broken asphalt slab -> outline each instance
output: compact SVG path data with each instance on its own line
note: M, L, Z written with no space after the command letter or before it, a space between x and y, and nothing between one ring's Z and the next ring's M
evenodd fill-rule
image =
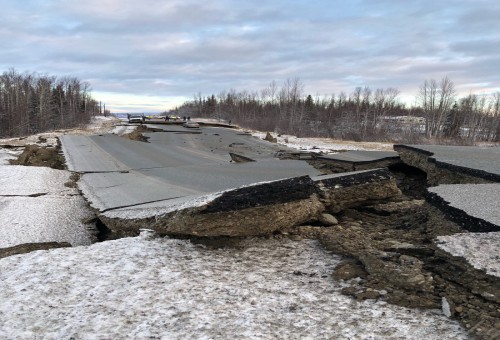
M427 189L426 200L441 210L453 221L469 231L478 232L500 231L500 219L499 215L500 189L498 182L500 182L500 147L447 146L443 145L395 145L394 148L399 154L404 163L419 168L427 173L427 183L433 187Z
M428 176L428 181L430 185L444 184L469 183L477 183L500 182L500 147L449 146L447 145L394 145L394 150L397 151L403 161L407 164L418 168L426 172Z
M428 188L428 193L425 199L441 210L453 221L461 226L465 229L472 232L483 232L500 231L500 182L493 184L464 184L444 185Z
M344 171L351 171L371 169L386 167L401 162L398 153L394 151L365 151L358 150L354 151L348 151L335 154L318 156L316 155L313 157L315 161L324 163L325 166L335 172Z
M353 207L371 202L384 201L402 195L388 170L379 169L352 173L313 177L303 176L253 184L203 196L192 196L126 208L107 211L100 215L101 220L114 232L132 233L146 227L154 230L161 234L205 236L247 236L267 234L304 223L318 220L325 209L338 212L348 207Z

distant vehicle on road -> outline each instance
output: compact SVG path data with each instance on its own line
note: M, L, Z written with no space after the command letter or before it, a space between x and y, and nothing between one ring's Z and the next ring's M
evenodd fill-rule
M198 128L201 126L198 123L190 121L188 121L184 123L183 126L187 128Z
M143 115L139 114L131 114L129 115L128 116L128 122L131 123L144 123L145 119L145 117Z

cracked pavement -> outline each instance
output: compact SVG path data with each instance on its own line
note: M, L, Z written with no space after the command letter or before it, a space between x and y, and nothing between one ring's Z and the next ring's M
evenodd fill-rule
M61 142L69 169L82 174L79 184L81 190L93 207L101 212L127 207L134 207L156 202L165 201L165 205L183 198L191 200L195 197L265 181L270 181L305 175L316 176L320 173L304 161L280 160L274 157L277 152L286 151L286 147L266 142L254 137L231 129L203 127L197 134L179 126L165 126L166 131L145 134L149 139L149 143L128 140L112 134L95 136L61 136ZM232 163L229 151L258 160L250 163Z

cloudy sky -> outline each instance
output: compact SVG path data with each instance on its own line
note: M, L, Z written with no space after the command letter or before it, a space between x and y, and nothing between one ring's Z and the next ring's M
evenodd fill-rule
M305 92L314 95L329 95L343 91L349 94L357 86L376 88L396 87L401 91L400 100L411 103L424 79L440 79L447 75L456 85L460 94L500 92L500 0L423 0L419 1L383 0L256 0L252 1L236 0L94 0L78 1L56 0L0 0L0 72L13 67L20 72L28 71L59 76L70 75L91 83L94 98L101 100L114 112L122 111L155 112L174 107L198 93L207 95L231 89L252 91L264 88L273 80L279 85L289 78L299 78L305 84Z

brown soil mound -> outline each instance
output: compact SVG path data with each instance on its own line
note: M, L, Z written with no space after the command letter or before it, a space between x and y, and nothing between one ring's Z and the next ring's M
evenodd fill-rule
M129 138L127 139L144 142L148 142L149 137L144 136L142 133L136 130L132 132L127 134L122 135L122 137Z
M152 128L145 125L139 125L135 131L142 132L160 132L164 131L164 130L157 128Z
M152 128L150 128L145 125L139 125L133 132L126 134L122 135L122 137L129 138L127 139L145 142L148 142L149 137L143 135L142 133L145 132L159 132L163 131L162 129Z
M37 145L27 145L22 153L18 158L14 160L10 160L10 164L16 165L35 166L42 166L49 167L55 169L65 169L65 161L63 156L59 153L60 147L49 148L51 147L41 147Z

